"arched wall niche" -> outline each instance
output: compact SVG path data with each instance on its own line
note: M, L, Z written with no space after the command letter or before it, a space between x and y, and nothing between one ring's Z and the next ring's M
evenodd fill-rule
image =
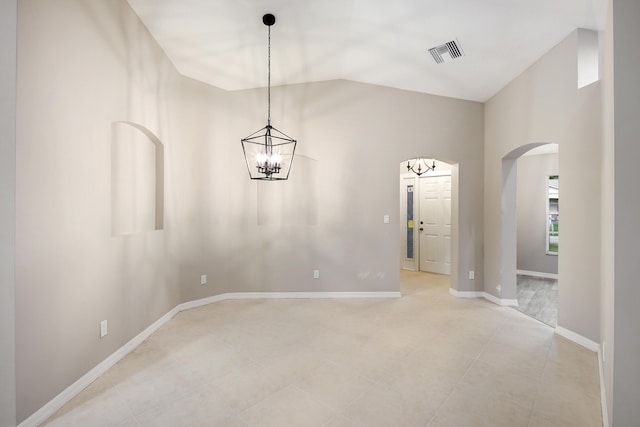
M112 236L120 236L155 230L162 230L164 226L164 146L158 137L147 128L137 123L122 121L112 122L111 163L111 202Z

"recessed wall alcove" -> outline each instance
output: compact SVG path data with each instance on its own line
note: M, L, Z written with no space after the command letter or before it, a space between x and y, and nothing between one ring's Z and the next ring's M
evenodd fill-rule
M118 236L163 229L164 209L164 147L161 141L149 130L140 124L124 121L112 122L111 163L111 212L112 236Z

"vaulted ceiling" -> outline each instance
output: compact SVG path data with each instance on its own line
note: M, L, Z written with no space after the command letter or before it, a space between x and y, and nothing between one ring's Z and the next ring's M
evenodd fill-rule
M576 28L603 30L606 18L606 0L179 0L129 0L130 4L179 71L184 75L227 90L237 90L267 86L267 28L261 21L265 13L273 13L278 21L272 28L272 85L290 84L338 79L344 79L475 101L486 101ZM456 39L464 53L462 57L444 64L436 64L427 49Z

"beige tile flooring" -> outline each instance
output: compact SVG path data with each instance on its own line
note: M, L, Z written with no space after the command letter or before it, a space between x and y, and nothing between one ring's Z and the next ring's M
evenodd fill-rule
M554 334L554 330L515 311L481 300L458 299L448 294L448 277L402 271L401 280L402 299L234 300L221 302L180 313L47 421L46 426L329 426L334 427L417 426L581 426L602 426L597 355Z

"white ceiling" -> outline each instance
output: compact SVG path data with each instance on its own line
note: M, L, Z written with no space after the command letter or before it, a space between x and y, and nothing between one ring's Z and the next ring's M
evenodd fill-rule
M263 13L273 13L278 21L272 28L272 85L344 79L469 100L486 101L576 28L603 30L606 18L606 0L179 0L128 0L131 5L180 72L184 75L227 90L236 90L267 86L267 28L262 22ZM466 56L448 63L436 65L427 49L457 39Z

